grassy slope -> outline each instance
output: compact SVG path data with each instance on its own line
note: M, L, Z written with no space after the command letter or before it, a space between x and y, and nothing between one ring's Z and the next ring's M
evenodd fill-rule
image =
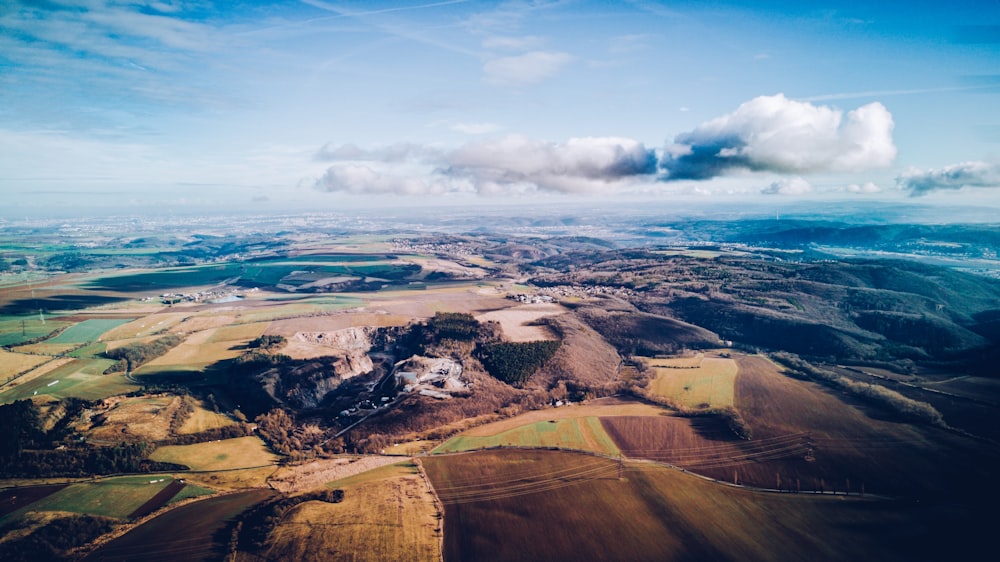
M554 447L592 451L616 456L619 451L612 440L605 432L596 417L589 416L578 418L550 420L537 422L487 436L475 436L463 435L455 437L436 449L435 453L442 453L462 451L501 446L540 447Z
M188 445L177 445L160 447L150 456L154 460L187 465L193 470L212 471L254 467L273 464L278 457L270 452L258 437L250 436L232 439Z
M342 503L307 502L294 509L272 533L266 555L268 560L322 560L345 559L358 561L403 560L418 560L431 561L439 559L439 548L437 511L425 484L410 462L385 467L333 483L331 487L344 490L345 496Z

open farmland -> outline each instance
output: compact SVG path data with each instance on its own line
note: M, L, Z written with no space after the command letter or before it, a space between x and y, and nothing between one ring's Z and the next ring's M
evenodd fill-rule
M854 498L759 493L723 486L656 465L625 463L623 480L619 480L616 461L567 452L501 450L429 457L423 461L436 491L445 505L445 560L817 560L922 560L969 556L988 541L960 525L970 514L915 504ZM937 535L924 530L938 524L963 537L958 541L939 541Z
M651 381L648 391L653 395L667 400L682 407L698 409L702 408L732 406L734 402L734 387L737 376L737 363L732 359L720 357L703 357L696 366L690 367L686 366L690 361L687 357L676 360L649 359L649 364L656 372L655 378ZM673 360L685 366L676 366Z
M6 382L15 376L22 373L29 371L35 367L51 359L50 357L12 352L0 349L0 384Z
M155 375L177 371L201 371L206 367L223 360L235 358L242 353L249 341L261 334L266 327L266 323L214 328L190 334L183 342L166 353L137 369L135 375L155 378Z
M173 483L173 477L161 475L145 475L110 478L92 482L83 482L70 485L20 510L41 511L59 511L100 515L122 519L126 518L165 488Z
M270 452L257 436L244 437L189 445L175 445L160 447L149 457L154 460L185 465L196 471L218 471L274 465L278 457Z
M106 359L72 359L52 369L47 369L56 362L43 365L35 370L39 373L32 372L23 377L24 382L16 381L0 392L0 401L7 403L37 395L58 398L76 397L90 400L101 399L106 397L129 392L137 388L120 374L110 375L103 375L104 370L114 363Z
M523 447L557 448L583 450L612 455L618 454L618 449L602 427L598 418L591 416L577 418L557 419L537 422L508 430L489 436L460 435L448 441L436 449L434 453L445 453L504 446Z
M561 314L566 312L565 308L560 305L552 303L544 303L540 304L527 304L489 312L482 314L477 317L480 322L495 321L501 324L504 334L509 341L522 342L558 339L547 326L535 324L542 318Z
M46 340L46 343L55 344L79 344L91 342L99 340L103 334L132 320L130 317L123 319L89 319L78 323L68 328L53 338Z
M105 333L102 339L106 341L113 340L119 340L151 336L171 328L183 320L188 314L175 312L154 313L119 326Z
M351 478L331 483L330 487L344 490L344 501L339 503L305 502L286 515L270 535L264 554L267 560L339 560L372 561L395 560L431 561L440 559L440 520L431 493L411 462L379 468Z
M654 460L679 467L720 480L776 487L776 473L806 464L805 457L811 451L808 433L795 433L764 439L740 440L728 429L723 421L715 417L642 417L624 416L601 419L604 426L626 457ZM786 476L785 483L795 489L795 481ZM748 465L753 471L755 478L746 473ZM808 489L812 489L812 479L807 481Z
M232 519L250 507L272 496L273 492L266 490L254 490L209 498L173 509L138 526L122 536L101 547L84 559L90 562L123 562L140 559L146 562L173 562L177 560L212 562L223 559L228 552L226 541L229 536L223 537L217 533Z
M843 489L849 479L855 489L863 482L869 492L898 496L975 498L982 495L978 485L993 478L987 466L1000 459L996 449L978 441L937 428L900 422L892 413L810 382L794 379L782 373L779 367L760 356L741 356L736 358L741 368L736 387L736 406L752 429L755 441L780 438L789 434L807 432L814 447L813 461L787 468L786 477L793 477L812 484ZM766 485L775 481L775 470L765 465L758 471L747 470L747 478Z
M34 316L0 316L0 346L12 346L17 345L25 341L43 338L57 330L71 325L71 322L63 322L56 319L40 319L36 309Z
M49 485L40 485L10 488L0 491L0 518L5 516L42 499L66 487L66 484L51 484Z

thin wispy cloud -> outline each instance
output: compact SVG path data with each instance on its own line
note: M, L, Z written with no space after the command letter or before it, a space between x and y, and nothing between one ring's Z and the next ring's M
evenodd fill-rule
M795 99L806 102L829 101L852 99L859 99L877 97L901 96L951 92L956 92L972 90L989 87L985 85L971 85L965 86L925 88L886 90L878 90L835 93L804 97Z
M485 63L483 69L486 83L509 86L526 86L539 83L553 76L574 60L573 56L567 53L544 51L534 51L520 55L496 58Z

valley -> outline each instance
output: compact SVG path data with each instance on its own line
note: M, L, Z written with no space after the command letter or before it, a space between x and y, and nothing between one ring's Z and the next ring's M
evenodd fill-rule
M498 225L491 233L396 231L374 235L310 227L285 232L226 234L227 224L194 236L177 229L102 235L100 252L55 229L15 241L18 229L6 229L0 259L21 264L0 275L0 410L6 431L0 452L3 559L127 560L143 545L148 559L257 560L307 559L416 559L841 560L927 560L969 555L988 542L985 527L997 498L988 483L1000 450L997 426L1000 283L989 276L907 259L837 258L791 249L802 220L778 231L760 224L672 225L690 237L672 243L608 222L606 239L573 234L572 227ZM823 235L868 251L901 241L883 232L872 244L842 233ZM935 233L968 241L960 228Z

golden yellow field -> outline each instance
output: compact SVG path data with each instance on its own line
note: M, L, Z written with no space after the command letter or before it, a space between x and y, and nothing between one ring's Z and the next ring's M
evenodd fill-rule
M175 463L189 466L192 470L207 471L214 471L256 467L274 464L278 457L270 452L259 437L250 436L238 438L187 445L176 445L160 447L149 458L158 461Z
M223 414L215 412L205 407L203 402L186 396L185 400L190 400L194 402L194 410L181 426L178 430L178 434L190 434L227 426L235 423L231 418Z
M654 416L668 414L668 410L661 407L632 400L616 398L605 398L591 401L584 404L574 404L552 409L534 410L514 417L483 425L465 431L462 435L473 436L493 436L520 427L543 421L589 417L626 416Z
M440 529L441 521L427 486L411 463L403 463L382 468L330 485L346 492L342 503L307 502L293 509L272 532L265 555L267 560L335 560L372 561L393 560L440 561Z
M697 368L688 368L653 367L656 371L656 377L650 384L648 391L653 395L664 398L682 407L693 408L721 407L734 405L735 382L738 369L737 363L733 359L717 357L705 357Z
M0 349L0 383L5 382L12 377L18 374L33 368L47 361L51 360L52 357L10 352Z
M101 340L106 341L119 340L150 336L169 329L183 320L187 314L174 312L152 314L122 325L102 335Z
M164 367L175 366L197 369L222 360L234 358L241 354L242 350L233 348L246 344L250 338L235 340L231 339L221 339L215 335L226 328L214 328L190 334L185 341L162 356L155 359L146 364L137 372L143 374L159 371ZM229 332L222 332L222 338L229 337L229 335L243 332L234 330ZM253 325L253 330L246 330L249 332L257 330L264 331L260 325Z

